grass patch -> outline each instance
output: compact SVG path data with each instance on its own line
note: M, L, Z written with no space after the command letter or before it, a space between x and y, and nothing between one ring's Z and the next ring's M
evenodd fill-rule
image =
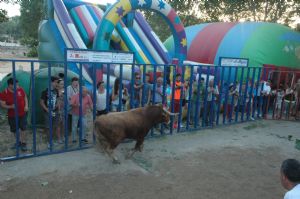
M242 128L246 130L251 130L257 128L258 127L257 123L252 123L247 126L246 126Z

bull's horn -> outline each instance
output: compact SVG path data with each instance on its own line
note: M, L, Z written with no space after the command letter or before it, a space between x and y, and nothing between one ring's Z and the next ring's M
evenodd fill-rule
M177 113L172 113L167 110L164 108L163 111L171 116L175 116L179 114Z

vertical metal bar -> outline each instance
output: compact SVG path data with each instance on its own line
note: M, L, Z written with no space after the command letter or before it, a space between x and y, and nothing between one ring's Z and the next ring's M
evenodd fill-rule
M49 127L49 138L50 152L54 151L53 150L53 128L52 113L54 106L53 108L52 99L52 94L51 90L52 86L51 75L51 68L52 66L50 62L48 62L48 93L48 111Z
M112 92L110 95L110 63L108 63L107 66L107 72L106 87L106 109L109 113L111 109L110 104L110 97L112 96L109 96L114 94ZM113 86L114 88L114 85ZM113 92L113 89L112 90Z
M232 108L231 112L229 114L229 122L230 124L233 120L233 118L232 118L235 107L234 104L235 106L234 101L234 97L235 99L234 95L231 99L231 103L230 105ZM236 84L238 71L238 67L234 67L235 71L234 80L234 84L235 90L237 85Z
M32 126L33 136L33 146L32 150L34 155L36 155L36 110L35 98L35 84L34 67L34 62L31 61L31 100L32 104L31 109Z
M147 100L145 101L148 101L148 92L146 95L145 92L145 83L147 83L148 84L145 79L146 77L146 65L143 65L143 74L144 80L143 93L143 97L146 97ZM142 106L144 106L145 105L143 101L142 104L143 102ZM149 92L149 90L147 91Z
M155 91L156 90L156 83L155 85L156 80L157 76L156 78L157 74L156 76L157 68L157 66L155 65L153 65L154 68L153 73L153 80L154 78L153 82L154 80L153 89ZM154 102L155 100L155 92L154 93L153 91L152 101ZM153 128L151 128L151 136L153 136L153 132L154 132Z
M174 98L175 94L174 91L175 93L175 89L176 73L176 65L172 65L173 75L172 89L171 96L171 110L173 114L174 112L174 100L175 102ZM173 134L173 128L174 116L171 117L170 128L170 134Z
M97 86L96 71L97 73L96 65L94 64L92 64L93 70L93 121L95 121L96 117L97 105L96 107L97 101ZM93 142L95 145L96 139L95 134L93 130ZM101 65L101 69L103 72L103 69Z
M250 68L248 66L247 71L246 80L245 85L246 83L245 87L246 86L245 88L243 102L242 110L241 115L241 121L244 121L244 114L246 103L247 96L249 95L248 91L248 87L249 79ZM250 101L250 96L248 98Z
M182 70L181 83L180 94L179 109L178 122L177 127L177 131L178 133L181 129L182 117L182 101L183 103L182 95L184 98L185 100L185 96L183 96L184 92L185 87L184 85L185 79L184 81L185 71L185 67L183 67Z
M207 71L206 78L205 92L204 103L203 101L204 105L204 110L202 122L202 126L207 126L208 123L206 123L207 111L207 100L208 90L209 78L210 70L210 66L207 66L207 70L206 73Z
M119 87L119 91L118 95L119 95L118 111L121 111L119 112L123 111L122 96L123 98L123 64L120 64L120 76ZM132 104L132 100L130 100L131 105ZM131 107L132 109L132 106Z
M233 107L232 106L232 103L228 104L227 104L228 102L229 90L230 92L229 88L231 75L232 67L230 67L232 66L228 67L227 85L228 85L225 92L224 106L223 111L223 124L225 124L227 114L230 116L231 113L227 113L227 108L229 106ZM223 70L225 71L226 66L223 66ZM231 98L230 101L231 103ZM232 109L231 111L233 111Z
M134 83L135 79L134 81L135 77L135 73L134 75L135 71L135 66L133 63L131 73L131 79L130 94L130 109L134 108L133 107L134 95L134 87L135 81Z
M235 122L239 121L238 120L238 116L240 109L240 100L241 102L240 98L242 91L242 87L244 75L244 67L242 67L241 77L239 85L239 94L238 101L237 110L235 114Z
M279 79L277 79L276 86L275 98L273 100L273 104L272 115L272 119L276 118L275 117L275 112L277 100L277 92L279 88L279 81L280 83ZM272 71L273 73L272 72L273 75L271 76L274 76L274 74L278 74L278 71ZM273 77L272 79L274 79Z
M215 120L215 113L216 115L215 106L216 108L215 100L215 96L214 92L212 92L212 96L211 107L210 107L212 111L212 114L210 114L210 124L212 127ZM218 72L217 67L216 65L214 68L214 77L213 88L214 90L217 86L218 88L218 83L217 85L218 79L218 74L217 76ZM219 94L220 96L220 92L219 90Z
M68 64L67 59L65 59L64 64L64 135L65 139L64 148L66 151L68 148L68 133L69 129L68 125L68 108L69 104L68 103L67 89L68 73L68 69L67 71Z
M192 101L191 100L192 92L194 81L193 83L194 70L194 66L193 65L189 66L190 68L190 73L189 84L189 88L188 93L189 91L188 103L187 101L188 105L187 117L186 124L186 128L188 131L189 127L190 119L191 105ZM193 107L194 109L196 108L194 107Z
M153 89L152 102L155 102L155 98L156 92L155 93L156 89L156 85L157 75L156 74L157 68L154 64L153 68L154 66L153 79Z
M258 112L258 117L260 114L260 112L262 108L262 113L264 111L262 106L263 106L262 102L263 98L262 99L261 93L259 97ZM265 80L266 72L266 68L261 69L263 70L263 72L262 79ZM260 92L264 91L263 90L264 84L264 82L261 86ZM263 115L264 113L261 114Z
M258 104L259 106L258 92L260 79L261 73L261 68L256 68L258 69L258 73L256 86L255 90L256 88L256 92L255 94L253 104L254 102L254 104L252 112L252 117L254 117L256 109L260 109L259 108ZM259 115L258 111L260 110L257 110L257 116Z
M142 88L142 96L140 100L142 101L140 103L143 108L145 104L145 102L144 104L145 100L146 95L145 97L146 80L146 75L145 68L143 65L143 71L141 76L143 85Z
M20 146L19 144L20 140L19 121L20 117L19 119L18 105L17 96L16 76L15 61L12 61L12 67L13 85L13 103L15 108L14 109L14 113L16 129L15 136L16 134L16 157L19 158L19 154Z
M162 104L165 108L168 106L165 106L167 103L167 99L165 98L166 94L166 89L167 81L166 83L167 73L167 68L165 64L163 67L163 91ZM164 125L161 125L161 135L164 134ZM154 84L156 83L155 81ZM154 90L153 93L155 92Z
M83 115L82 96L83 98L82 93L82 87L83 83L82 76L82 69L83 67L81 63L80 62L80 66L79 81L80 81L79 86L80 86L79 89L79 105L80 103L79 110L79 125L80 123L79 128L79 146L81 149L82 145L82 139L83 141L82 132L83 123L82 119Z
M256 67L253 67L252 70L252 74L251 85L249 97L248 107L247 116L247 120L249 120L249 117L251 113L252 115L251 110L253 109L254 105L253 102L254 104L253 94L254 80L256 72Z
M196 108L194 118L194 128L198 128L196 127L199 125L199 121L200 117L199 117L201 113L201 103L205 103L203 102L205 101L201 102L201 98L200 93L201 91L201 95L203 95L201 86L203 86L201 82L202 74L202 66L200 65L201 66L197 66L197 73L199 74L197 88L196 106ZM203 98L202 100L204 100ZM203 115L202 116L203 118Z
M217 106L216 117L216 125L220 125L219 124L220 108L222 103L222 99L224 96L222 96L224 87L224 68L220 66L219 66L221 70L221 82L219 94L219 101ZM229 85L228 84L227 82L227 88L224 89L227 89ZM223 109L225 108L223 103ZM225 95L225 93L223 94Z

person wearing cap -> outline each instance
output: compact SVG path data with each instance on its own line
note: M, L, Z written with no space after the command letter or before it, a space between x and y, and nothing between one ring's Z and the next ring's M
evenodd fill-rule
M51 76L51 84L50 91L49 93L48 88L42 91L40 100L40 104L44 113L45 128L46 134L48 137L48 141L50 137L49 130L50 124L49 117L49 113L52 120L52 131L58 133L58 129L57 131L59 119L58 108L58 96L59 98L58 90L58 86L59 78L55 76ZM56 135L58 136L58 139L60 139L60 135Z
M298 160L294 159L287 159L282 162L282 163L280 171L280 180L283 187L288 190L285 194L284 197L284 199L299 199L300 197L300 163Z
M20 139L19 143L15 144L16 147L20 147L22 151L26 151L27 150L26 143L26 136L25 132L27 124L27 121L26 114L28 110L28 100L25 92L22 87L18 86L18 81L19 80L15 79L16 84L15 89L16 87L15 93L16 91L16 103L14 100L14 82L13 78L9 78L7 81L7 88L1 93L0 94L0 101L1 107L7 109L8 122L10 127L10 131L16 136L17 127L16 122L16 114L18 118L18 126L20 134ZM17 111L17 113L14 112Z

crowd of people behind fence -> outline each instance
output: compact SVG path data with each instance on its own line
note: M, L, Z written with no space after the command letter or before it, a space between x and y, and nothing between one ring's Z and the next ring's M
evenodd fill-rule
M68 132L71 132L71 141L75 144L78 140L78 127L82 124L81 142L87 143L86 131L87 125L86 116L93 111L95 98L96 117L112 111L125 111L130 109L153 104L159 104L180 115L174 118L172 126L174 129L182 127L184 122L188 126L198 127L213 126L221 123L225 124L242 120L255 120L255 118L291 119L292 115L295 119L298 119L299 104L300 98L300 78L294 85L288 85L283 83L271 82L270 80L258 82L250 79L245 81L223 82L222 86L220 82L213 78L205 78L200 76L199 80L195 78L185 78L178 72L173 85L172 81L167 82L166 77L158 75L151 79L149 72L145 74L135 73L134 75L133 86L127 85L117 77L111 89L107 87L106 82L100 81L96 83L97 89L94 97L92 91L79 84L80 80L76 77L71 78L71 84L66 86L66 94L64 89L64 74L61 73L57 76L50 77L50 88L45 88L40 95L40 105L42 109L45 125L45 131L49 141L49 134L50 127L56 138L56 142L61 145L65 140L63 131L65 124L65 116L68 115ZM20 136L20 141L18 144L22 150L26 150L26 142L24 134L27 122L26 113L28 109L28 102L27 97L24 91L18 84L18 80L15 79L17 95ZM8 110L8 121L11 132L16 133L15 112L16 107L13 100L14 82L13 77L7 80L8 87L0 94L0 101L1 107ZM67 105L64 104L66 95Z

